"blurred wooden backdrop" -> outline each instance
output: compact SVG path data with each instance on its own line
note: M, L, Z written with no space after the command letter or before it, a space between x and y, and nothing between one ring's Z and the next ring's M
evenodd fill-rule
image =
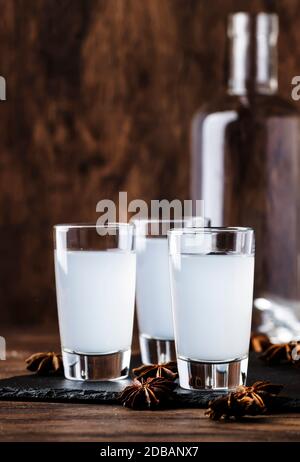
M300 7L299 0L138 0L0 0L0 74L7 79L7 102L0 102L0 322L48 322L56 320L56 313L52 253L52 225L59 222L96 220L95 204L102 198L116 199L119 191L128 191L129 199L189 198L189 125L192 114L202 102L217 92L223 83L226 17L231 11L279 11L281 24L279 77L281 94L290 97L292 75L300 75Z

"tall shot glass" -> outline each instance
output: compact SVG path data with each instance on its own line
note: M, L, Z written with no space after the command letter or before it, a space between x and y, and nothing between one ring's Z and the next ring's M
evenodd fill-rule
M200 389L229 390L245 383L247 371L252 311L254 268L254 231L249 228L188 228L180 230L170 230L169 235L169 246L172 302L175 331L175 338L179 375L180 386L186 389Z
M58 225L54 227L55 250L54 254L58 313L65 378L77 380L109 380L123 378L128 375L131 353L135 293L136 259L134 250L133 225L123 223L114 223L98 226L91 224Z
M141 355L143 364L164 363L176 360L176 356L174 340L174 334L171 298L167 232L171 229L181 229L185 226L192 226L195 222L201 226L209 224L209 219L201 217L187 217L180 220L139 219L133 221L136 229L137 278L136 298Z

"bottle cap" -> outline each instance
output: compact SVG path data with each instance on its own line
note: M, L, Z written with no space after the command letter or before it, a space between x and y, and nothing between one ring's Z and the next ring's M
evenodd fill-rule
M279 23L278 16L277 14L259 13L256 17L256 36L258 37L260 36L269 37L269 40L274 41L272 42L276 43L278 37L279 31Z
M238 12L240 13L236 13L229 15L228 24L228 36L231 37L244 35L248 35L250 32L250 16L248 13Z

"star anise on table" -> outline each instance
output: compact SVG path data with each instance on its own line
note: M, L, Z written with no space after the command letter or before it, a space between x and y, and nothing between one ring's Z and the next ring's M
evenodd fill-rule
M63 375L63 364L61 355L53 352L40 352L32 355L25 360L27 366L27 370L34 372L39 375L47 376L52 375Z
M252 416L263 414L271 409L275 397L282 390L282 385L278 385L263 381L259 381L250 386L240 386L234 391L225 396L219 397L209 402L209 407L205 414L209 416L213 420L229 419L232 417L239 419L247 415Z
M144 380L148 378L159 377L165 378L170 380L174 380L178 377L177 362L175 361L159 364L143 365L137 368L134 368L132 371L135 377L140 380L142 379Z
M278 364L282 362L289 362L293 363L297 365L299 364L300 354L300 341L292 341L288 343L278 344L272 344L261 354L260 358L272 365Z
M251 335L250 344L250 350L251 350L257 353L261 353L267 349L271 344L271 342L269 338L266 334L260 333L254 333Z
M120 393L119 398L120 402L126 407L138 410L147 409L153 409L164 406L172 397L173 391L177 386L176 382L160 377L155 377L153 378L149 377L145 380L141 380L134 379L133 384L128 386Z

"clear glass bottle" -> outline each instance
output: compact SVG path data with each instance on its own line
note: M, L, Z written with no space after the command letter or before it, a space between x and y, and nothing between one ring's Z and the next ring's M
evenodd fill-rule
M277 59L278 17L274 14L260 13L254 17L244 13L237 13L229 16L228 35L230 52L228 85L224 94L205 105L194 115L192 126L192 199L204 199L205 214L211 218L213 226L249 226L255 229L256 240L255 301L254 330L266 332L275 341L285 341L300 337L300 301L299 266L300 231L299 227L300 211L300 117L294 105L278 96Z

